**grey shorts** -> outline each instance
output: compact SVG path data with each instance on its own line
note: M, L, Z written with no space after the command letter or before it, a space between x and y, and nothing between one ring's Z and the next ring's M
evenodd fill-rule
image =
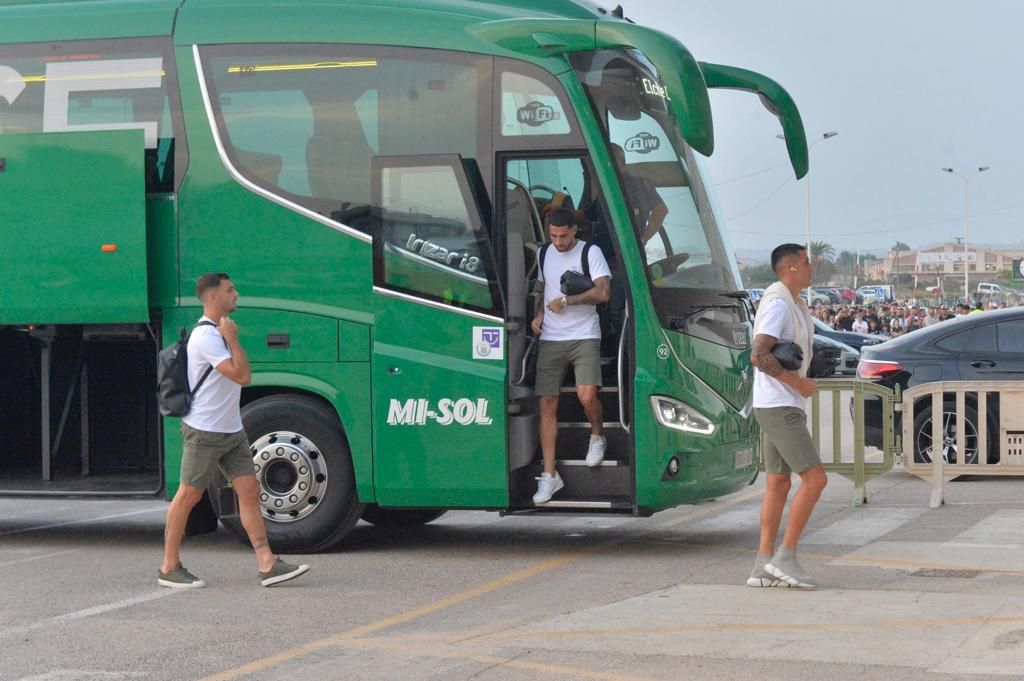
M822 463L807 427L805 411L796 407L775 407L773 408L754 408L754 414L764 436L765 445L763 455L765 469L767 473L798 474Z
M244 430L234 433L223 433L198 430L182 422L181 431L183 439L183 453L180 478L182 483L199 488L207 488L212 482L218 467L222 470L226 478L230 480L242 475L256 475L248 439Z
M597 339L585 339L583 340L549 341L539 341L539 346L536 370L535 393L542 396L558 396L565 373L569 365L573 366L577 385L602 385L600 361L600 349L601 341Z

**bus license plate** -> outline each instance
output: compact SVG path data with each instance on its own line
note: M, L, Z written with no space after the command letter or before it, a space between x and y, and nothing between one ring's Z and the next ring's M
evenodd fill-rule
M734 457L734 470L751 466L753 462L753 452L752 448L748 448L735 452Z

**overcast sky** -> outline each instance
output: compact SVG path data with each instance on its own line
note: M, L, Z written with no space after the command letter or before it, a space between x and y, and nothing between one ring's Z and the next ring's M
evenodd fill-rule
M825 240L840 250L884 253L899 239L914 247L949 241L963 234L963 180L939 169L948 166L966 174L985 164L992 167L969 182L969 243L998 243L1024 247L1024 87L1024 3L1017 0L898 0L839 3L803 0L623 0L626 17L675 35L699 60L748 68L774 78L788 90L800 108L809 141L832 129L840 134L813 147L810 160L812 240ZM712 93L716 146L710 165L728 230L737 249L770 249L782 241L805 241L806 178L797 182L788 163L777 122L751 94L719 91Z

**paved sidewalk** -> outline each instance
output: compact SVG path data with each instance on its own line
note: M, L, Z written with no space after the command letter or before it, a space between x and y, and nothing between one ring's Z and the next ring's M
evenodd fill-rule
M869 483L869 505L854 508L850 503L852 484L834 475L799 550L804 565L821 583L815 592L784 588L754 589L741 585L750 562L741 560L666 589L544 620L500 635L503 643L565 652L641 656L681 655L691 659L719 660L905 667L959 676L990 675L1024 678L1024 479L972 479L950 483L945 507L929 510L929 485L898 470ZM681 548L727 551L731 532L758 525L758 498L687 527L670 540ZM745 556L752 561L752 544Z

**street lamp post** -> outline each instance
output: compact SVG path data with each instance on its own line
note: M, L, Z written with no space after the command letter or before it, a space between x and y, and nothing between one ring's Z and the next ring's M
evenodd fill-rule
M806 198L806 247L809 259L812 255L811 248L811 207L810 172L805 176ZM808 155L810 155L810 151L819 143L838 135L838 131L830 131L822 134L821 137L812 142L808 148ZM806 293L808 307L812 307L812 289L808 286ZM782 134L776 136L780 139L785 139Z
M963 196L963 235L964 257L963 267L964 269L964 295L965 303L969 303L969 274L968 251L968 195L969 181L973 176L990 169L990 166L979 166L977 170L965 176L965 175L949 167L940 168L942 171L958 176L963 182L964 191Z

